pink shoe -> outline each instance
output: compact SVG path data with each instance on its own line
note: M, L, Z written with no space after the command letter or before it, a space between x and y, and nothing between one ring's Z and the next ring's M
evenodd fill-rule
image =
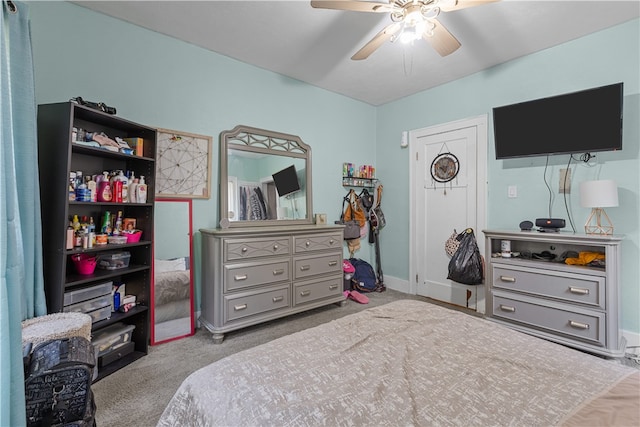
M351 291L344 291L346 292L344 293L349 292L349 296L348 294L347 298L351 299L361 304L368 304L369 300L370 299L366 296L357 291L353 290Z
M355 272L355 268L348 260L344 259L343 262L343 272L346 273L353 273Z

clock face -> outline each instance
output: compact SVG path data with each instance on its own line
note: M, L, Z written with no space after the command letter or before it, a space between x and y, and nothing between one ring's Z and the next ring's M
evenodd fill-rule
M433 161L431 167L431 175L434 180L441 183L453 180L457 175L459 171L459 162L455 155L451 153L441 153Z

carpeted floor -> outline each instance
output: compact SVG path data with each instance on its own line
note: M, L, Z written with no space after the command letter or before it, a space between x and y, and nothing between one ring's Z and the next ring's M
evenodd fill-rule
M428 299L391 290L380 293L368 293L369 304L363 305L350 300L342 307L333 304L306 312L247 328L227 334L223 343L218 345L211 342L211 335L204 329L199 329L194 336L150 347L149 354L124 368L92 385L97 408L96 421L98 426L155 426L162 412L183 380L194 371L224 357L292 333L303 330L370 307L384 304L400 299Z
M388 290L381 293L368 293L369 304L363 305L349 300L342 308L334 304L240 330L227 334L222 344L214 344L209 333L204 329L199 329L194 336L150 347L149 354L124 368L92 385L97 408L96 421L98 426L155 426L162 412L184 379L190 374L198 369L227 356L289 334L322 324L373 306L377 306L401 299L417 299L447 306L423 297ZM621 358L618 362L640 369L640 364L628 358Z

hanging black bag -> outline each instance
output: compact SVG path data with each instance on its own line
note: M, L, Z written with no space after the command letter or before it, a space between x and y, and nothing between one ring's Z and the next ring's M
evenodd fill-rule
M483 280L483 263L472 228L468 228L458 236L460 244L457 250L453 255L448 266L448 274L447 278L462 284L473 285L482 284Z

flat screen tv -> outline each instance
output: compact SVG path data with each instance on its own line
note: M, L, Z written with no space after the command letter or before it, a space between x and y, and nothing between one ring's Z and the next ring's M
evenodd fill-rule
M292 165L272 175L278 194L281 197L291 194L300 190L300 186L296 170L294 165Z
M493 119L496 159L503 159L554 154L583 153L618 150L622 149L622 128L623 82L609 85L510 105L493 108Z

